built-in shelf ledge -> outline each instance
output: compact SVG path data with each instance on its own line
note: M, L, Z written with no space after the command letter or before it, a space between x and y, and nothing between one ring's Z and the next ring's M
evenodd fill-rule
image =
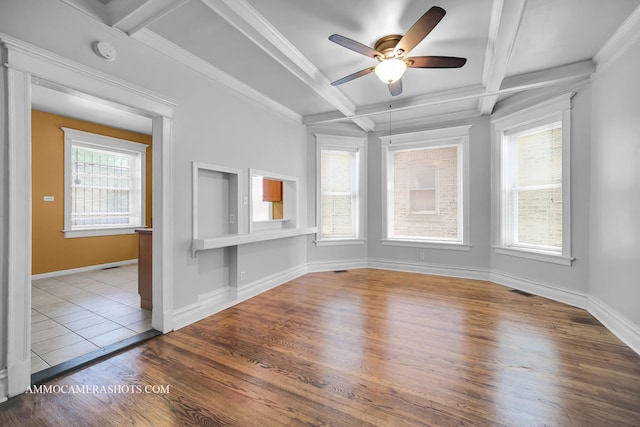
M306 228L299 228L283 229L264 231L245 234L230 234L218 236L213 238L201 239L193 239L192 244L192 256L195 257L198 251L221 248L278 239L313 234L317 233L317 227L308 227Z

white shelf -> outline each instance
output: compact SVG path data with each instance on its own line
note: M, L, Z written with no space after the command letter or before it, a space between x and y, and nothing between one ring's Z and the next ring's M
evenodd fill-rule
M308 227L306 228L299 228L283 229L264 231L245 234L230 234L204 239L192 239L192 255L195 256L198 251L221 248L278 239L313 234L317 232L317 227Z

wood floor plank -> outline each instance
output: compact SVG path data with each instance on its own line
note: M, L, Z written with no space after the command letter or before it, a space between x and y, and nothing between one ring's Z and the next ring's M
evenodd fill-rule
M577 426L640 426L640 357L622 343L586 311L535 296L529 297L489 282L359 268L345 273L311 273L203 320L51 382L48 386L169 386L169 392L147 393L45 393L20 395L0 405L0 425L140 425L275 426L294 425L378 426L517 426L540 425Z

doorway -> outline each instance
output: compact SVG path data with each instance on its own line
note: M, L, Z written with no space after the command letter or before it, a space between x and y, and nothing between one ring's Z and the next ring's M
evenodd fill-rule
M147 331L151 329L151 310L142 309L138 288L138 237L133 228L151 227L152 173L152 121L148 118L119 110L107 105L57 90L35 79L32 86L32 242L31 373L59 371L49 369ZM102 146L88 144L89 142L106 144ZM67 143L72 144L69 150L64 150ZM78 139L77 143L71 141L70 136ZM127 149L137 149L142 151L132 152ZM72 231L67 222L70 218Z
M145 89L45 51L16 39L2 35L0 42L5 48L6 70L1 74L6 83L7 133L8 196L7 275L7 369L0 388L4 388L8 397L27 391L31 383L31 347L30 343L31 307L31 206L32 202L31 183L31 136L32 80L36 78L72 92L152 119L152 136L155 149L153 155L153 182L154 192L153 209L154 227L153 250L153 297L152 328L165 333L172 330L171 261L172 240L171 229L171 173L172 117L175 103Z

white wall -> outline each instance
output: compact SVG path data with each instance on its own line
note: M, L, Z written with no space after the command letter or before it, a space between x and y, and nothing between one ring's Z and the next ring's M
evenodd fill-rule
M593 82L592 125L591 199L590 254L590 294L632 325L640 334L640 108L640 43L636 37L635 43L611 64L597 75Z

